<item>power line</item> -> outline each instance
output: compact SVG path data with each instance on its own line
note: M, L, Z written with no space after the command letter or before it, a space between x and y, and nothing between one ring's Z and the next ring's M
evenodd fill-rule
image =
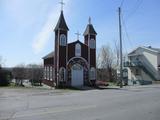
M128 15L126 18L127 18L127 20L130 18L135 14L142 4L143 0L137 0L137 1L132 9L132 10Z
M122 23L125 33L126 37L128 41L128 43L129 41L132 48L133 50L133 44L131 40L127 31L126 23L125 23L123 15L122 16Z
M120 4L121 9L122 8L124 1L125 0L122 0Z

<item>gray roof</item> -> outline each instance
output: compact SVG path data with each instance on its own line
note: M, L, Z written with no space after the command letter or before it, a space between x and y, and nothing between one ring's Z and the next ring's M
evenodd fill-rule
M141 46L139 47L138 47L128 54L129 56L133 55L137 55L136 52L136 50L140 48L145 49L149 51L151 51L155 53L156 51L156 53L160 53L160 48L154 48L150 46ZM139 55L140 55L140 54L139 53Z
M90 34L97 35L96 30L95 32L94 28L92 24L88 24L85 31L83 35L86 36L84 35Z
M152 48L148 48L155 51L160 52L160 48L154 48L150 47Z
M46 59L54 57L54 51L51 52L42 58L45 59Z
M63 12L62 10L57 24L54 30L56 31L56 30L60 29L65 30L69 30L64 18Z

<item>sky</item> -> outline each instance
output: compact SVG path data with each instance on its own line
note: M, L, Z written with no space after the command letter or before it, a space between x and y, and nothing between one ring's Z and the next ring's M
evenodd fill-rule
M156 48L160 47L160 6L159 8L160 2L159 0L64 0L65 4L63 8L65 20L69 28L68 37L68 42L72 42L76 40L77 36L75 34L78 30L81 35L79 40L83 42L83 33L88 23L88 18L91 17L92 23L97 33L97 51L104 45L108 45L115 48L115 43L118 43L119 39L118 18L118 7L121 6L122 10L122 27L123 49L123 53L128 53L132 50L139 46L151 46ZM42 64L43 62L42 57L54 50L54 32L53 30L58 20L60 13L61 9L60 0L0 0L0 55L3 60L4 66L9 67L13 67L19 64Z

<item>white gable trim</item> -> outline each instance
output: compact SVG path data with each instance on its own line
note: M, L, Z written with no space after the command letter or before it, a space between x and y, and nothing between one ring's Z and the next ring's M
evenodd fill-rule
M128 54L128 56L132 56L141 55L143 54L135 54L134 51L137 51L139 49L144 49L146 51L152 52L154 54L158 54L159 52L155 50L153 50L147 47L141 46L139 47L138 47Z

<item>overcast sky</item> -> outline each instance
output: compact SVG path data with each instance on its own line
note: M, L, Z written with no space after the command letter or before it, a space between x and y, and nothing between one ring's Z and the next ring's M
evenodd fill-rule
M116 41L117 43L119 39L118 28L118 8L121 4L123 15L123 23L122 27L123 33L123 51L126 53L139 46L145 46L160 47L160 0L125 0L122 2L124 0L64 0L65 4L64 9L64 15L68 26L70 30L68 34L68 38L69 42L73 42L77 38L75 34L78 30L81 34L80 39L83 43L83 37L82 35L88 23L89 16L91 17L93 26L98 34L97 37L97 50L103 45L109 45L113 47ZM42 63L42 57L54 50L54 34L53 30L58 20L60 13L61 8L59 4L60 0L0 0L0 54L5 62L5 66L14 66L22 63L26 64L33 63Z

